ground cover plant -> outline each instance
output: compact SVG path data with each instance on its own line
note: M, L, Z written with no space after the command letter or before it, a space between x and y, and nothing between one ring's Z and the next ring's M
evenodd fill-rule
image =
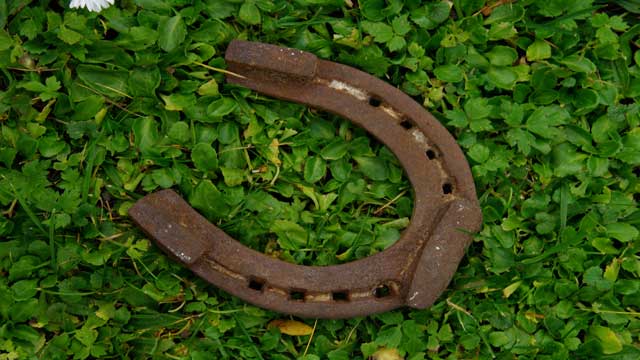
M640 67L638 5L636 1L546 0L508 1L457 0L451 1L345 0L247 1L124 0L99 13L68 9L67 1L0 1L0 359L135 358L208 359L491 359L640 358L640 248L638 202L640 166ZM335 321L294 319L250 306L203 282L161 254L127 218L126 211L139 197L158 189L173 188L213 222L247 245L293 263L322 265L347 262L382 250L397 240L409 221L413 201L411 189L393 153L345 120L224 84L224 48L234 37L300 48L324 58L352 65L396 85L426 107L454 134L472 166L485 220L449 288L430 310L400 310L370 317Z

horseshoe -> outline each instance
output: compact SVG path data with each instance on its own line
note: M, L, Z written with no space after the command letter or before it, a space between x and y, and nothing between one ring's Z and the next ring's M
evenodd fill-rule
M452 136L430 113L404 93L381 80L351 67L320 59L308 52L261 43L234 40L228 46L225 57L230 72L237 75L227 75L227 82L245 87L270 96L303 104L339 115L362 127L392 150L404 168L414 190L414 207L410 223L396 243L380 253L345 264L326 266L301 266L278 260L246 247L209 222L172 190L162 190L143 197L130 208L129 215L163 251L204 279L229 293L257 306L283 313L310 318L346 318L388 311L403 306L422 309L430 306L446 288L482 220L472 176L466 159Z

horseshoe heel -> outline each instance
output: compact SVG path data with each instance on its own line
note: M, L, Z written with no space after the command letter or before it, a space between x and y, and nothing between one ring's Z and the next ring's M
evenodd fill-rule
M259 43L234 40L226 50L226 59L229 71L240 76L228 75L227 81L273 97L300 103L339 115L362 127L391 149L405 169L415 193L414 208L410 224L396 243L378 254L345 264L329 266L301 266L278 260L244 246L207 221L172 190L164 190L148 195L136 202L129 212L132 218L162 250L204 279L235 296L261 307L303 317L326 318L345 318L387 311L402 306L421 308L429 307L447 287L474 233L480 229L481 215L470 170L463 153L447 130L421 106L401 91L374 77L348 66L319 59L313 54L294 49Z

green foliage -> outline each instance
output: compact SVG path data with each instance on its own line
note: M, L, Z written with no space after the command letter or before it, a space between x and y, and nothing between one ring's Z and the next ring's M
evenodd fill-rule
M633 359L639 358L640 218L637 203L640 190L640 79L638 18L622 10L639 8L633 1L616 1L620 6L588 0L479 1L318 0L174 1L122 1L98 14L61 8L50 2L0 1L0 311L0 358L77 358L366 359L382 348L395 348L404 359L445 358L606 358ZM468 158L483 209L484 224L446 293L429 310L401 310L359 319L318 322L313 336L291 337L265 325L279 315L250 306L208 285L160 253L130 221L125 212L140 196L166 187L177 190L205 216L248 246L293 263L321 265L343 263L381 251L395 242L409 222L413 202L410 186L394 156L362 130L342 119L225 84L223 73L225 47L234 37L285 45L313 52L321 58L351 64L400 88L429 109L455 136Z

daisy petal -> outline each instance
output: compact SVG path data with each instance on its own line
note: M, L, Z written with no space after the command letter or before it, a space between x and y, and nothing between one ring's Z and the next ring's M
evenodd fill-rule
M85 8L90 11L98 12L114 4L114 0L71 0L69 7L72 8Z

